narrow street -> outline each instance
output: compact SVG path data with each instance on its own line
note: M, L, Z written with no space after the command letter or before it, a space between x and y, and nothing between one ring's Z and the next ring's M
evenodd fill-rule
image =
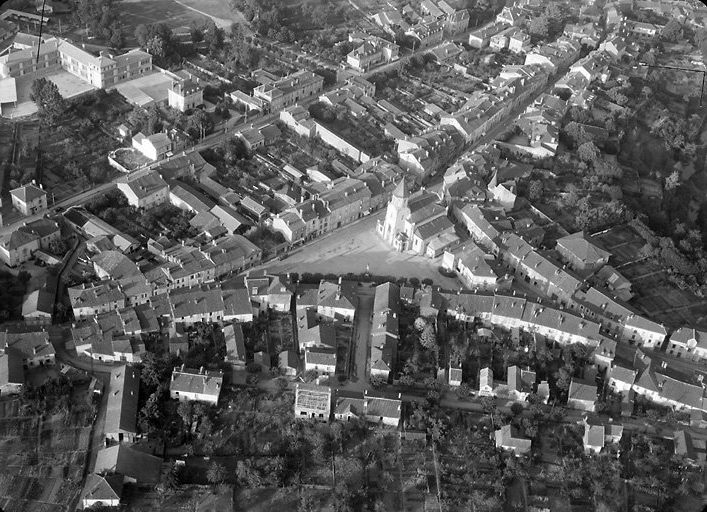
M371 318L373 306L373 298L374 288L370 287L359 287L359 302L356 314L354 329L352 338L351 355L351 366L350 370L351 380L343 389L354 391L361 391L368 387L368 376L366 371L369 351L369 340L371 328Z

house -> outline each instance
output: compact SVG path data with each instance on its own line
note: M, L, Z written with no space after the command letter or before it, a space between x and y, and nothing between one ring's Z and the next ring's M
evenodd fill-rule
M194 81L187 79L174 81L168 91L168 102L169 106L182 112L193 109L203 104L203 89Z
M527 16L521 7L515 6L508 6L504 7L501 11L496 17L496 23L505 25L516 26L522 25Z
M232 366L232 367L240 369L245 369L246 361L246 352L242 327L240 323L226 324L222 329L224 337L226 349L226 353L224 361Z
M399 393L396 399L376 394L370 394L366 389L364 392L364 404L363 417L370 423L380 424L395 427L399 427L401 416L401 396Z
M493 375L493 371L490 367L481 368L479 378L479 396L494 396Z
M384 63L395 61L399 58L400 49L398 45L378 37L366 34L366 39L356 46L346 55L346 63L352 68L358 71L365 72Z
M300 70L290 75L283 77L272 82L263 84L254 88L253 94L254 98L258 98L264 102L264 107L271 112L277 112L281 110L285 107L293 105L307 98L319 94L323 88L324 77L306 70Z
M375 375L387 380L392 370L397 353L397 348L399 337L400 289L396 284L388 282L377 286L374 297L371 328L370 369L370 375Z
M95 315L100 313L126 307L126 301L125 295L118 284L112 280L106 280L96 283L86 283L74 287L68 288L69 299L73 309L74 318L81 318Z
M294 414L296 419L313 419L320 422L329 422L331 411L331 404L332 396L330 387L301 383L297 383L296 388L294 408Z
M486 255L477 245L470 243L453 253L446 251L443 257L443 266L451 264L451 269L457 272L459 277L467 288L477 290L494 290L497 286L498 276L489 265Z
M172 141L166 133L156 133L146 137L141 131L132 137L132 147L141 153L147 158L153 161L162 160L172 149Z
M211 404L217 404L223 384L223 371L205 371L203 367L197 370L185 368L183 364L181 367L174 367L170 383L170 397L179 401L196 401Z
M286 350L279 353L278 358L278 367L280 371L283 375L288 376L294 377L298 373L299 365L299 359L296 353L290 350Z
M128 178L125 182L121 181L117 183L117 188L126 198L132 207L147 209L162 204L169 201L169 186L158 172L152 171L147 174L141 175L135 178Z
M108 395L104 431L106 440L120 443L127 442L134 442L137 438L137 416L140 373L136 368L130 365L126 365L111 370L108 388ZM95 471L99 471L98 466Z
M0 333L0 351L5 351L11 349L17 353L21 358L22 365L26 368L49 365L53 365L55 361L55 351L53 346L50 341L48 332L44 329L36 331L27 331L25 330L13 332L5 331Z
M169 198L169 202L173 205L183 210L197 214L200 213L208 213L216 206L215 202L194 188L185 183L174 180L170 183Z
M47 194L43 189L42 185L38 186L32 183L18 187L10 191L11 198L13 207L25 216L29 216L47 211Z
M358 300L355 290L351 282L344 283L340 277L337 284L323 280L319 284L317 299L317 312L320 316L331 319L342 319L349 322L353 321L357 306Z
M462 383L462 370L461 366L454 365L450 362L448 369L448 385L452 387L459 387Z
M568 407L589 412L594 412L595 410L597 398L597 387L594 385L585 383L572 379L570 385L568 393Z
M523 370L514 365L507 368L507 383L509 396L515 400L520 401L525 401L529 395L534 391L536 376L535 372L528 370Z
M698 360L707 359L707 333L690 328L685 327L681 327L670 336L668 348L668 353L679 357L690 358L693 360Z
M288 312L291 310L293 294L288 278L281 276L266 275L264 271L256 274L247 274L244 280L251 302L255 304L261 312L269 309L280 312Z
M113 507L119 507L123 489L123 475L115 473L103 475L92 473L88 475L81 498L84 509L88 509L94 506Z
M557 240L556 250L569 265L572 268L579 271L591 271L596 270L608 263L611 253L591 242L581 231L576 233L568 235Z
M25 381L22 359L22 355L11 348L0 351L0 396L3 397L20 393L24 387Z
M639 347L654 348L661 345L667 336L667 332L664 326L635 314L631 314L626 320L621 333L622 339L632 344L636 343Z
M610 338L602 337L598 346L593 351L594 363L598 369L603 370L608 372L613 365L613 362L616 355L616 351L617 341Z
M281 110L279 115L280 121L299 135L307 138L312 137L315 133L315 125L308 111L303 107L299 105L293 105Z
M40 249L40 240L38 236L32 233L22 229L18 229L11 232L0 235L0 260L10 267L14 267L27 261L33 257L35 252Z
M525 53L530 50L531 46L531 40L530 35L525 32L521 30L517 30L509 36L508 44L508 48L510 52L518 54Z
M94 470L96 474L106 473L111 474L115 473L123 476L123 482L141 485L153 485L159 482L162 463L162 458L150 454L128 445L115 445L106 448L100 449L97 454Z
M580 423L584 427L583 442L585 453L600 453L606 444L612 443L616 444L620 442L623 432L623 425L619 424L609 423L605 424L589 418L586 415Z
M685 430L676 430L673 438L675 455L679 457L684 461L694 466L705 466L706 451L705 440L694 438L690 432Z
M336 372L337 354L335 350L326 348L309 348L305 348L304 354L305 371L314 371L320 374L333 374Z
M638 373L636 370L616 364L617 365L612 366L608 374L609 379L608 380L610 388L615 392L627 395L633 387Z
M47 325L51 324L54 307L54 294L50 292L45 288L41 288L32 292L25 297L22 307L22 316L26 324L31 325Z
M17 229L35 236L39 239L39 247L43 250L51 250L54 243L61 239L61 230L58 222L47 218L40 218L30 222L24 222L22 226Z
M526 455L530 453L532 443L531 439L523 438L516 428L511 425L505 425L494 432L493 437L495 440L495 447L512 452L516 456Z

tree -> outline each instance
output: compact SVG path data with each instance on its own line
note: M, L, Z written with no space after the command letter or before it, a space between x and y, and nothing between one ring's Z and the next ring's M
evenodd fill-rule
M225 481L226 477L226 468L222 465L214 461L208 468L206 476L209 483L213 485L220 485Z
M680 22L675 18L671 18L663 28L661 32L661 37L665 40L671 42L675 42L679 40L682 35L682 26Z
M543 195L544 189L543 183L539 180L533 180L529 183L528 190L528 198L533 202L537 201L541 199Z
M585 162L590 163L594 163L598 157L599 151L595 144L590 141L582 144L578 147L577 153L580 159Z
M224 30L218 27L214 24L208 28L204 37L204 42L208 45L209 51L210 56L214 56L218 54L223 48L225 36Z
M429 350L437 350L438 348L436 339L436 335L434 325L430 324L427 324L422 331L420 335L420 342L422 346Z
M40 118L49 125L54 125L64 114L67 109L66 103L59 91L57 85L53 82L45 78L34 79L31 89L30 98L37 104Z
M666 191L675 190L680 184L680 173L678 170L674 170L669 176L665 178L665 182L664 187Z
M530 34L540 39L548 38L549 30L549 19L544 15L533 17L530 22L529 29Z
M417 317L414 322L414 326L416 330L420 331L420 332L424 330L424 329L427 325L427 320L423 317Z
M513 416L519 416L523 413L524 409L523 405L519 402L515 402L511 405L510 409Z
M192 22L190 29L190 34L192 42L196 44L204 40L204 34L203 29L196 24L196 22Z

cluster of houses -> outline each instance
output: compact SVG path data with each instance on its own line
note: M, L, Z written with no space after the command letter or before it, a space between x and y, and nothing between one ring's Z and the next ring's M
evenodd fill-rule
M397 427L400 423L402 402L399 394L397 398L392 398L364 391L360 393L347 392L339 391L334 396L330 387L312 384L298 383L296 387L294 410L294 414L297 419L305 419L323 422L328 422L332 420L332 407L333 409L333 418L338 421L346 422L352 419L358 419L371 423Z

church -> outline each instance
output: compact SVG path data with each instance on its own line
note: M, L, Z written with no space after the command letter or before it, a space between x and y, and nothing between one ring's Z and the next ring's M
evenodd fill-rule
M378 221L377 232L394 250L401 252L411 251L420 255L426 255L430 257L436 257L439 252L438 246L445 246L457 242L458 238L454 232L454 226L447 216L446 208L439 204L440 197L423 189L411 194L409 183L404 178L397 186L387 207L385 221Z

